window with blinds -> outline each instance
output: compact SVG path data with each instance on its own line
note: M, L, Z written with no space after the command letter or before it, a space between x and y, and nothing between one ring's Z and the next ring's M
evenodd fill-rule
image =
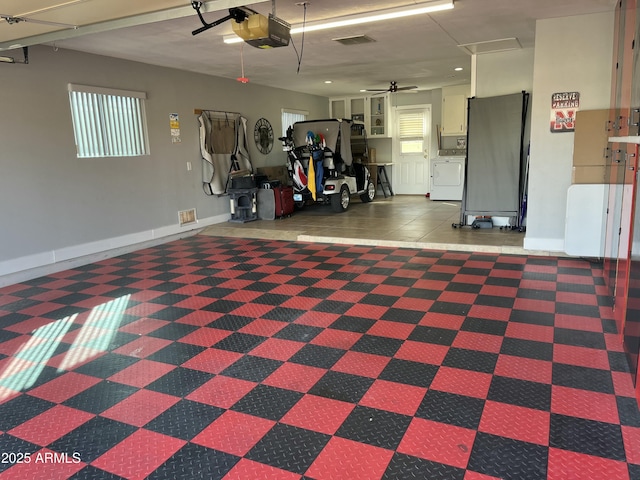
M297 110L282 109L282 137L286 136L286 132L289 126L290 126L297 122L306 120L309 114L309 112Z
M425 114L421 113L405 112L407 113L400 112L398 122L398 133L400 149L400 154L411 154L422 153L424 150L424 141L426 130Z
M79 85L69 84L68 88L77 153L79 158L140 156L149 154L147 131L145 113L145 105L146 93L140 92L126 91Z

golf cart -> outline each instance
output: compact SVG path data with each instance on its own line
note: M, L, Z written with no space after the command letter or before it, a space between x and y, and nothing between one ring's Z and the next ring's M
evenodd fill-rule
M294 200L299 208L309 203L316 202L331 205L333 212L345 212L349 205L351 195L359 195L363 202L372 202L376 193L376 187L371 180L369 171L364 165L353 161L351 143L352 121L341 119L328 119L297 122L288 128L286 137L281 137L287 154L287 167L293 182Z

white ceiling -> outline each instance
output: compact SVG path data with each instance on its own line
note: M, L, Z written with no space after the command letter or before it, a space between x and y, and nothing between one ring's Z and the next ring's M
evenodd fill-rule
M189 0L4 0L0 6L0 16L22 17L28 20L12 24L0 20L0 50L39 43L235 79L241 76L241 47L246 75L252 83L325 96L357 94L360 89L386 88L390 81L397 81L399 86L416 85L422 90L470 82L471 56L457 45L516 37L523 48L533 47L536 19L551 18L612 11L617 0L456 0L453 10L349 27L306 33L303 45L301 35L291 37L302 58L299 73L297 55L293 46L264 50L241 44L225 45L222 36L232 34L231 20L196 36L190 33L202 25ZM307 22L388 8L422 3L423 0L308 0L306 10ZM203 7L203 15L209 23L228 15L228 8L243 5L266 15L272 11L272 1L244 5L236 0L209 0ZM300 0L275 0L277 16L294 25L302 23L305 10ZM361 45L345 46L331 39L365 33L376 42ZM573 41L558 31L558 42ZM10 50L6 55L18 55L18 51ZM463 72L455 72L454 67L463 67Z

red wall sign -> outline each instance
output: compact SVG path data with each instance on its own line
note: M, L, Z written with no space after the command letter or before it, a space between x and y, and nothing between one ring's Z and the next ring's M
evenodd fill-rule
M561 92L552 94L551 107L551 112L550 129L552 133L571 132L575 131L575 123L576 113L579 108L580 96L579 92Z

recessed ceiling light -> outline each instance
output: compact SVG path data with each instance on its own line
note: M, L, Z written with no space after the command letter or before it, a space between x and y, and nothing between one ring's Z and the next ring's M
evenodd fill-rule
M331 84L333 82L331 80L327 80L323 83L327 84Z
M456 71L461 71L464 69L461 67L457 67L453 69Z

